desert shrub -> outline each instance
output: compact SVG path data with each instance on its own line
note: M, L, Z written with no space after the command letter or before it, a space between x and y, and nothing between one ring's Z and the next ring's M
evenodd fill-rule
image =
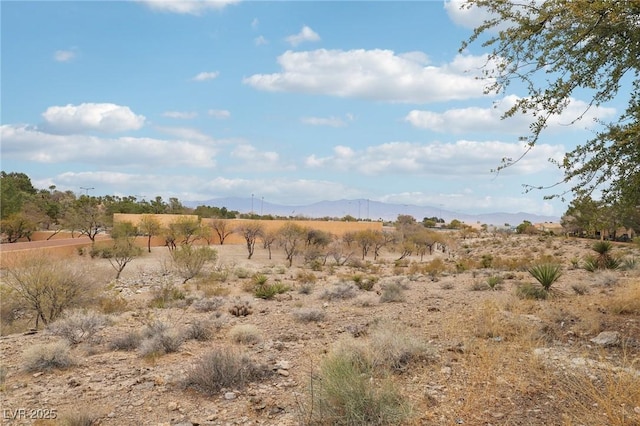
M66 414L59 419L56 424L62 426L92 426L98 424L99 417L92 413L87 410L78 410L77 412Z
M620 268L624 270L633 270L637 268L637 266L638 262L636 257L626 257L621 260Z
M439 258L435 258L423 266L423 272L428 275L433 279L439 276L445 271L446 271L447 267L443 259Z
M185 334L185 338L189 340L206 341L210 340L213 336L212 327L211 322L205 321L196 320L191 323L187 329Z
M142 336L139 332L135 331L131 331L126 333L115 336L110 342L109 347L111 350L132 351L136 349L142 340Z
M420 359L427 360L425 359L433 360L435 357L435 351L425 342L410 335L400 328L388 322L385 322L378 325L371 330L369 334L370 338L369 345L372 358L371 363L373 368L390 368L393 370L402 370L412 361Z
M177 300L185 300L186 296L184 292L173 282L165 278L162 283L153 287L152 292L153 297L149 302L149 306L155 308L166 308L172 306Z
M55 259L44 253L36 252L20 259L6 268L6 275L3 279L3 283L10 291L5 294L12 300L3 300L3 304L9 302L16 301L26 309L35 312L36 318L35 326L38 327L40 321L46 325L58 319L67 309L83 307L93 300L96 292L97 286L88 272L74 266L69 262L62 259Z
M184 341L184 336L178 331L159 321L148 324L143 333L143 339L140 343L139 350L143 357L157 357L169 353L177 352Z
M235 271L234 271L237 278L244 279L249 278L252 274L253 273L249 270L248 269L239 267L240 268L236 268Z
M96 333L106 325L108 321L107 317L92 311L85 312L75 311L47 326L48 331L55 335L65 338L70 344L74 345L84 341L92 342L95 338Z
M611 271L601 271L594 276L594 285L602 287L611 287L617 284L619 280L619 276L615 273Z
M353 298L357 295L357 287L350 283L343 283L336 283L332 288L325 289L320 296L320 299L327 300L341 300Z
M307 294L307 295L312 293L315 286L313 283L307 282L303 282L305 283L301 283L298 287L298 292L301 294Z
M640 314L640 282L636 281L634 284L617 290L613 297L606 301L607 308L612 312L616 314L627 314L636 315Z
M292 314L295 319L300 322L320 322L325 320L326 314L324 310L315 308L301 308L293 311Z
M483 254L481 258L480 263L481 267L486 269L492 267L493 260L494 260L492 255L488 254Z
M516 287L516 294L519 298L524 299L547 299L550 293L543 288L535 285L531 283L522 283Z
M571 287L575 294L580 295L584 295L589 293L589 288L585 284L579 283L575 283L571 285Z
M24 362L25 369L29 372L58 369L66 369L76 364L71 357L68 343L64 341L59 341L53 343L43 344L39 344L32 346L25 350L22 357Z
M275 295L284 293L290 290L290 287L279 281L277 281L271 284L266 283L263 285L259 285L255 286L254 291L254 296L258 298L265 299L272 299Z
M296 276L296 280L301 283L309 283L313 284L317 281L317 277L313 272L303 271L299 271Z
M501 276L490 276L489 278L488 276L486 283L488 287L492 290L496 290L500 289L502 284L503 284L504 280Z
M483 281L474 281L471 286L470 289L472 291L484 291L488 289L489 288L487 282Z
M356 274L352 276L352 280L355 284L360 290L371 291L376 283L377 283L380 277L374 276L364 276L360 274Z
M241 324L233 327L229 330L229 337L232 341L237 343L250 345L260 343L262 339L260 332L256 326L252 324Z
M194 301L191 305L196 311L203 312L207 312L216 311L222 307L225 303L225 299L221 297L208 297Z
M101 312L105 314L109 314L120 313L125 312L128 308L128 303L126 299L119 294L113 291L109 293L102 296L98 299L98 305Z
M269 369L259 364L250 358L247 354L238 351L232 348L221 348L213 350L202 357L191 369L187 374L183 382L186 387L195 389L198 391L207 395L213 395L225 388L241 389L248 383L260 380L266 377L271 373Z
M179 276L183 278L183 283L199 275L207 263L214 262L217 258L217 251L207 246L201 246L195 247L186 243L171 251L171 253L173 264Z
M538 281L545 291L549 291L552 285L560 278L562 274L561 267L559 264L549 263L544 263L533 266L527 271Z
M317 376L311 378L310 390L312 402L310 404L312 408L305 407L304 417L308 417L302 422L310 424L357 425L382 424L400 424L409 417L411 411L410 407L391 381L384 378L373 380L367 371L363 371L361 364L354 360L353 356L344 353L332 354L323 361Z
M396 282L386 283L382 288L382 292L380 296L380 301L384 303L395 302L401 302L405 300L404 291L402 285Z

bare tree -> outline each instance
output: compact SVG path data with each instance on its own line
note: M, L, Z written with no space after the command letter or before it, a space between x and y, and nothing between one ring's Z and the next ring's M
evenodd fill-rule
M306 230L302 227L292 222L288 222L279 230L278 239L281 247L283 248L290 267L292 265L294 257L299 254L305 242L307 234Z
M260 222L256 221L242 223L242 224L235 228L235 232L243 236L245 240L248 252L248 259L251 259L254 253L256 241L264 232L264 227Z
M11 291L9 297L15 297L29 309L34 311L36 315L35 327L38 328L40 320L45 326L59 318L66 309L80 306L94 294L95 287L88 274L83 270L71 267L70 263L62 259L55 259L41 252L35 252L6 268L7 276L3 282Z
M223 245L226 238L234 232L228 220L222 219L215 219L211 221L211 226L218 236L221 245Z
M139 231L143 233L148 238L147 241L148 252L151 253L151 241L152 237L160 234L162 227L160 222L156 216L152 214L143 214L140 219L138 226Z

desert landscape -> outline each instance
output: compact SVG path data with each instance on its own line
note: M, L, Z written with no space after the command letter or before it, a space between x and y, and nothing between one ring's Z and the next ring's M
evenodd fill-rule
M101 283L79 309L70 309L53 322L32 332L34 313L12 311L11 300L3 293L3 321L1 382L2 424L121 425L301 425L314 424L503 425L640 425L640 269L636 263L640 250L637 244L611 243L609 254L618 261L617 268L589 269L597 240L552 236L478 233L464 236L457 231L444 231L447 244L421 256L415 253L402 257L396 249L383 248L376 260L371 252L363 258L357 247L349 257L327 257L321 262L305 262L301 255L289 266L283 250L275 247L270 254L259 242L250 260L243 244L211 245L217 254L194 278L184 280L167 247L157 247L130 262L116 281L109 260L77 254L64 258L64 264ZM559 264L561 274L545 293L529 269L538 264ZM11 273L5 270L2 281L12 279Z

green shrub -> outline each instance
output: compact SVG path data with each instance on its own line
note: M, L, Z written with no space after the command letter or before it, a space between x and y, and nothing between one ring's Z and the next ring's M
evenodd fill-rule
M355 284L360 290L371 291L376 283L378 282L379 278L376 276L371 276L365 277L359 274L357 274L352 277L352 280Z
M290 287L279 281L274 282L276 283L271 284L257 285L254 289L254 296L258 298L265 299L272 299L275 295L284 293L290 290Z
M331 355L322 362L317 378L312 377L310 386L312 408L305 407L307 418L303 423L320 424L347 425L400 424L410 416L411 408L390 380L385 378L377 379L372 378L369 371L362 369L362 365L351 355L343 353Z
M504 280L501 276L491 276L487 278L487 286L492 290L496 290L500 289L501 285L503 284Z

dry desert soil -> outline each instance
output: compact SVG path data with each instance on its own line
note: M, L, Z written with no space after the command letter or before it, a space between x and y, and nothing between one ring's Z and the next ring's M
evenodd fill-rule
M633 263L640 255L639 245L614 243L613 254L626 260L624 269L589 272L581 267L595 241L560 237L486 235L465 239L453 235L448 251L397 261L399 254L383 250L377 261L370 256L338 267L330 257L325 265L306 266L300 257L289 268L282 251L274 248L272 260L261 246L249 261L244 245L213 246L219 257L202 275L184 283L172 268L168 248L158 247L127 265L120 279L103 288L109 298L79 313L100 323L95 335L77 336L78 342L67 343L69 335L52 326L32 333L4 331L0 340L2 424L197 425L405 424L425 425L640 425L640 266ZM230 354L260 368L260 377L207 388L188 380L211 352ZM354 382L343 382L342 396L356 405L362 393L370 395L362 408L343 407L337 397L320 400L329 381L327 361L350 352L359 354L369 366L358 373L360 388L345 389ZM547 300L526 300L515 295L518 285L535 282L526 266L551 259L561 264L563 273ZM53 342L67 347L70 363L66 368L30 368L33 351L48 351ZM76 256L67 261L89 269L95 278L115 275L107 260ZM258 273L270 284L280 284L290 289L269 299L256 298L251 289ZM175 340L167 353L149 350L153 326ZM402 411L394 417L375 412L378 404ZM374 283L370 290L356 288L355 283ZM358 409L369 414L360 418L347 412ZM394 398L375 399L385 391L393 392ZM498 282L496 290L488 289L487 282ZM245 306L247 315L235 316Z

